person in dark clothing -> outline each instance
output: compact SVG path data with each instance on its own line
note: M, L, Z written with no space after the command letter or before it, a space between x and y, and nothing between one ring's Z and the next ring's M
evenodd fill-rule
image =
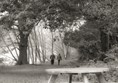
M61 62L62 58L60 54L57 56L58 64L59 66L60 64L60 60Z
M51 65L53 65L54 64L55 56L53 53L50 57L51 61Z

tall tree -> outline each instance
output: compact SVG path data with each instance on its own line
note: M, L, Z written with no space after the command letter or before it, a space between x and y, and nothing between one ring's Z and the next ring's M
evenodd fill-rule
M3 15L0 20L0 24L5 28L9 30L16 28L18 29L19 34L20 38L19 47L19 56L17 64L28 64L27 58L27 54L28 38L30 33L33 27L35 27L38 22L40 21L43 14L44 10L46 10L47 6L48 3L49 5L49 1L47 0L2 0L0 1L1 7L0 5L0 10L2 13L7 12L7 14L3 14Z

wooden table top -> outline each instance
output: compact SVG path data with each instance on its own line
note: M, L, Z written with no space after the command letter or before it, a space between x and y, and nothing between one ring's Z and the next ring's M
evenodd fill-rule
M76 73L74 74L81 73L79 74L86 73L98 73L102 72L109 71L109 68L86 68L88 67L84 68L78 67L80 68L58 68L50 69L46 69L46 72L50 74L54 74L67 73L67 74L70 73Z

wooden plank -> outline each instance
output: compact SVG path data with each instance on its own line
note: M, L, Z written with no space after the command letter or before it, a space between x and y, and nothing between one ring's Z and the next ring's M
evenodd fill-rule
M55 74L66 73L98 73L102 72L109 71L109 68L57 68L53 69L46 69L46 72L51 74Z
M69 83L67 82L55 82L58 83ZM85 83L83 82L71 82L74 83Z
M101 83L108 83L103 76L102 73L97 73L96 75L98 79L98 82Z
M71 82L74 83L85 83L83 82ZM67 82L56 82L59 83L69 83ZM118 83L118 82L106 82L109 83Z
M55 82L58 83L69 83L67 82ZM71 82L74 83L85 83L83 82Z
M58 75L54 74L55 75L51 75L48 81L48 83L55 83L56 79L57 79Z
M87 75L88 74L82 74L83 80L84 83L90 83L88 78Z

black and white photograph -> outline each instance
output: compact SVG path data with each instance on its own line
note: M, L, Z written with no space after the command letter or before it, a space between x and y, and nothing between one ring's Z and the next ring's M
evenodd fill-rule
M0 83L118 83L118 0L0 0Z

